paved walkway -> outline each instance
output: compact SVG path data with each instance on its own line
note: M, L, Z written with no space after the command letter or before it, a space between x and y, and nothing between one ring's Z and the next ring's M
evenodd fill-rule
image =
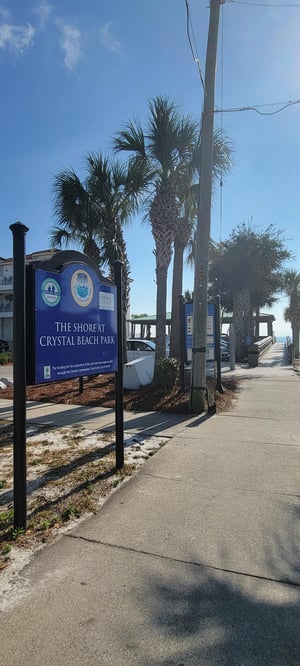
M96 516L85 521L37 554L16 583L10 609L3 612L0 628L1 660L6 666L103 665L153 666L224 665L248 666L300 664L300 379L283 361L283 346L275 344L258 369L239 369L242 382L237 403L230 412L204 419L199 417L175 419L158 414L145 417L145 429L171 435L169 443L144 465L138 474L111 496ZM142 429L143 416L132 415L129 422ZM2 418L10 406L1 404ZM81 411L68 409L68 418ZM60 415L56 405L55 420Z

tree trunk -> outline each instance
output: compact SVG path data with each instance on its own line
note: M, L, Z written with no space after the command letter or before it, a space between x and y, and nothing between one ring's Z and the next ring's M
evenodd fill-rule
M295 322L292 328L293 338L294 348L295 354L295 358L299 359L299 333L300 327L298 321L297 323Z
M156 305L156 346L155 361L165 357L166 353L165 345L166 327L166 311L167 289L167 267L161 267L156 269L157 288Z
M233 296L233 324L235 329L236 335L236 356L237 360L242 360L245 355L245 344L244 340L245 330L245 315L248 311L249 295L248 291L242 290L244 291L235 292Z
M174 238L174 258L173 269L172 292L172 316L171 325L170 348L170 356L179 359L180 357L180 308L179 297L182 293L183 262L184 246L180 243L176 242Z
M123 331L123 360L124 364L127 363L127 320L129 308L130 298L129 265L126 257L122 269L122 311L122 315L123 321L122 325Z
M290 313L292 333L293 338L294 350L295 358L299 358L299 301L298 296L296 291L292 291L290 298Z
M173 235L174 228L178 215L178 209L176 201L174 189L170 182L164 181L157 186L156 193L150 208L150 217L152 233L155 244L156 271L157 289L156 314L156 351L155 360L166 357L166 307L167 285L167 273L172 257Z
M254 336L255 334L255 340L258 341L259 339L260 320L260 307L257 303L256 307L255 324L255 331Z
M253 314L251 304L251 297L250 290L246 289L243 292L243 300L244 322L244 341L246 345L247 338L252 337L254 333L253 320Z

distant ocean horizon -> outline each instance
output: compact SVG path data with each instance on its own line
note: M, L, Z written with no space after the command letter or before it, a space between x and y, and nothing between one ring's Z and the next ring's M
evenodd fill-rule
M275 335L276 341L276 342L281 343L285 343L288 336L279 336Z

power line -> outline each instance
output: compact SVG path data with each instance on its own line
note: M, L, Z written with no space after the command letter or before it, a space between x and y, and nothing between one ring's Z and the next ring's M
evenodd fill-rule
M300 104L300 100L296 100L294 101L290 101L285 103L279 103L265 104L249 106L240 107L236 107L224 109L215 108L215 113L230 113L246 111L254 111L261 115L274 115L279 113L285 109L294 105ZM264 108L268 106L279 106L277 105L282 104L281 108L274 111L264 112L259 110L260 108ZM232 1L234 0L229 0Z
M249 6L266 7L275 7L282 8L287 7L291 8L296 7L300 7L300 4L290 3L285 4L279 3L266 3L250 2L242 0L226 0L227 3L231 3L245 5Z
M193 59L197 66L200 78L204 92L205 92L205 86L202 72L201 67L200 60L197 54L196 43L195 37L192 24L190 13L189 4L189 0L185 0L186 8L186 13L187 21L186 23L187 35ZM194 42L194 47L191 38L191 31L192 33L193 40Z

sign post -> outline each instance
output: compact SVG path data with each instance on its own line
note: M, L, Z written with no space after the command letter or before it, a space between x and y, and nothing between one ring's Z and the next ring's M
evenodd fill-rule
M184 299L183 295L179 295L179 311L180 315L179 319L180 331L180 387L183 391L185 387L185 366L186 358L185 335L185 306Z
M74 251L57 252L48 262L37 262L26 265L24 235L30 229L18 222L10 226L13 236L14 280L13 298L14 358L13 380L14 384L14 528L26 529L26 383L33 385L78 378L82 384L84 376L113 372L117 372L116 419L116 468L121 468L124 464L123 403L122 310L121 262L116 262L116 272L117 286L103 276L97 266L89 257Z
M216 352L215 352L217 364L217 388L220 393L225 393L224 388L222 384L221 375L221 351L220 346L221 334L220 311L220 296L216 296L214 300L215 300L215 328Z
M118 340L118 363L116 377L116 409L115 413L116 423L116 468L121 469L124 465L124 422L123 399L123 342L122 293L122 262L117 260L114 265L115 269L115 280L117 288L117 318Z
M18 222L10 226L13 236L13 268L14 272L13 291L13 353L14 357L13 374L13 410L14 444L14 528L26 529L26 510L27 506L26 497L26 345L25 322L25 234L29 230L23 223Z

